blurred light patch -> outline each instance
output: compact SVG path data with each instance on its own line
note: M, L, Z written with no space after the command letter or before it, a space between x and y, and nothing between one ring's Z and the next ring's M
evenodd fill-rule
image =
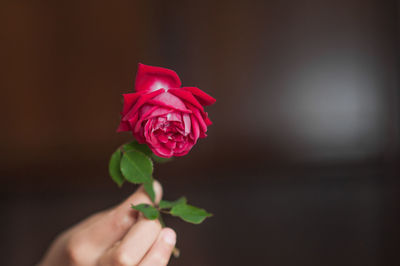
M380 73L372 73L367 65L362 65L360 61L349 60L345 58L329 58L328 60L312 62L295 72L288 81L289 89L282 99L281 107L286 106L283 116L287 121L286 128L294 134L292 136L308 149L301 155L313 159L354 159L367 156L373 156L381 151L384 137L384 115L385 111L383 90L378 79Z
M281 60L285 70L275 76L271 75L264 76L264 95L255 99L249 109L255 115L252 120L248 120L249 128L257 130L251 133L264 138L265 142L276 143L292 157L300 161L339 161L358 160L378 156L383 152L387 133L387 116L388 112L386 94L389 89L384 81L385 75L383 68L373 64L374 58L353 50L348 53L342 51L338 53L334 52L320 51L314 54L311 58L307 58L306 53L301 53L299 57L293 60ZM260 87L260 79L254 87Z

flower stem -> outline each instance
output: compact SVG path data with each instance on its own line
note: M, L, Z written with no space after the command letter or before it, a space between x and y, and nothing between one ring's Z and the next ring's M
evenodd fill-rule
M179 258L180 254L180 250L175 246L172 251L172 256L173 254L174 258ZM163 228L167 227L166 226L166 225L163 219L161 214L160 214L158 218ZM164 211L160 209L158 210L162 213L169 214L171 214L167 211Z
M164 227L165 229L166 225L163 219L161 213L158 218L161 225L163 229Z
M176 247L174 247L172 251L172 254L175 258L179 258L180 254L180 250Z

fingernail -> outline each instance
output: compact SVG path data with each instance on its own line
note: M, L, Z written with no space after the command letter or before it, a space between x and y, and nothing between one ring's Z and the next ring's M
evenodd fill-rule
M163 239L167 244L171 245L175 245L176 241L176 235L174 231L169 229L163 231Z

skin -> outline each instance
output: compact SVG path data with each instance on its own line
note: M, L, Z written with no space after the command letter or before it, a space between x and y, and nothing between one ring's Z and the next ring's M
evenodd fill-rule
M130 208L131 204L147 203L151 205L151 201L141 186L136 192L119 205L112 208L93 215L80 223L62 233L52 244L45 255L39 266L115 266L162 266L167 265L176 242L176 233L170 228L162 228L158 220L149 220L144 217L138 212ZM162 191L162 186L156 181L153 186L156 193L156 202L161 201Z

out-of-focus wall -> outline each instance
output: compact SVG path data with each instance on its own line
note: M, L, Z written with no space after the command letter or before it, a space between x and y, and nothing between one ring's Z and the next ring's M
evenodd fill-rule
M69 180L78 169L93 168L98 162L105 163L111 150L129 137L115 134L121 107L121 94L132 90L136 66L139 61L162 64L159 48L158 19L154 13L154 4L137 1L121 1L111 4L106 1L56 1L4 1L1 10L2 53L1 76L2 97L1 112L4 124L1 131L2 168L7 174L2 176L13 182L15 174L24 177L18 185L29 179L29 174L40 175L39 179L49 175L66 173ZM36 175L34 183L38 181Z
M0 84L1 92L0 116L3 124L0 134L0 169L3 218L1 224L7 244L3 248L10 255L3 260L10 265L33 264L56 233L94 211L109 207L131 191L131 187L118 191L107 176L107 163L112 150L131 138L129 134L115 134L122 105L121 93L132 92L137 62L173 68L180 76L185 86L197 86L216 97L217 103L207 109L214 124L209 129L208 138L199 142L190 155L156 169L156 177L162 180L170 199L188 191L187 196L216 214L205 226L194 229L172 221L182 240L184 255L173 265L245 265L246 261L254 265L387 265L396 261L394 244L399 233L399 183L397 179L399 159L399 35L400 31L399 2L394 0L209 1L7 1L0 3ZM229 240L234 234L248 245L241 249ZM26 257L19 257L20 249L25 251ZM27 203L30 211L23 211Z
M219 103L208 109L215 124L210 130L210 138L192 151L193 161L200 160L215 167L215 160L224 168L233 160L248 163L254 153L262 156L261 160L286 164L290 162L345 163L368 160L393 159L398 149L398 52L395 1L370 1L300 1L295 4L283 1L188 2L174 1L147 2L121 1L111 5L104 1L57 3L49 2L11 1L3 3L1 27L3 34L1 84L3 92L1 111L5 127L1 132L2 168L13 182L15 173L26 178L27 169L42 176L48 175L43 168L61 171L69 177L77 167L85 169L106 161L111 150L129 136L115 133L121 107L121 94L132 90L137 62L172 67L182 76L184 84L198 86L216 97Z

